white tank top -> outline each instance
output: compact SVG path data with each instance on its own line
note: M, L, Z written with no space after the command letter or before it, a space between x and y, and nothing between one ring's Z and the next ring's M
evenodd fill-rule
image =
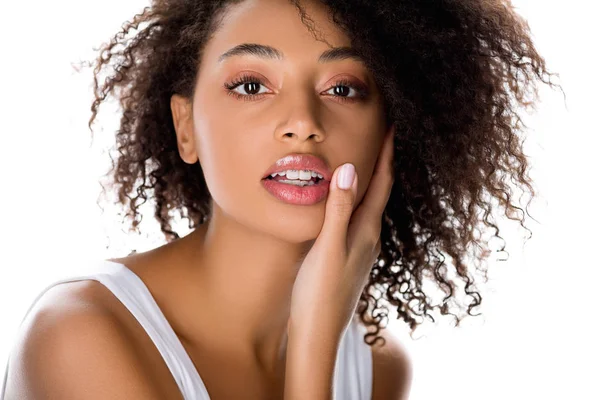
M96 280L105 286L118 298L137 320L154 343L165 361L177 384L185 400L210 400L206 387L189 356L145 284L135 273L122 264L104 259L93 272L56 281L44 289L36 298L27 311L22 322L38 300L48 289L60 283L84 280ZM363 340L366 329L355 316L343 336L338 351L334 372L335 400L370 400L372 391L372 362L371 349ZM0 393L0 400L4 400L10 359L7 361L3 384Z

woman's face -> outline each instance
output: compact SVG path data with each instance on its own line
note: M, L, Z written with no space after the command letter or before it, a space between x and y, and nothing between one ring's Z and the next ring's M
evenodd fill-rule
M349 56L318 61L323 52L332 49L325 43L317 40L302 22L297 8L285 0L248 0L230 8L217 32L208 42L202 54L191 111L192 119L186 134L185 123L176 124L180 153L185 162L194 163L199 159L213 200L213 206L245 226L294 243L312 240L318 236L324 220L326 199L311 205L298 205L286 203L276 198L264 188L261 182L268 168L281 158L292 153L308 153L322 158L332 172L343 163L350 162L355 165L358 177L358 204L362 199L369 183L385 132L385 124L382 102L371 73L361 61ZM312 1L302 3L314 25L318 37L322 37L334 47L350 47L350 40L330 21L323 5ZM226 57L220 56L241 44L256 44L268 47L253 55L242 52ZM243 78L250 78L249 84Z

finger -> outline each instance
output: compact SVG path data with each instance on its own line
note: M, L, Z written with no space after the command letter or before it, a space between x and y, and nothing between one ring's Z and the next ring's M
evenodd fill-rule
M395 126L393 125L388 131L384 140L370 183L357 214L361 214L361 218L371 219L375 218L379 221L384 211L390 195L394 180L393 158L394 156L394 144Z
M326 203L325 219L321 231L317 240L325 240L330 246L341 246L346 244L348 224L352 215L358 186L358 177L351 162L340 165L334 172L330 184L328 197ZM344 179L346 184L351 186L348 189L338 188L338 180L343 183ZM342 171L345 165L350 166L348 170Z

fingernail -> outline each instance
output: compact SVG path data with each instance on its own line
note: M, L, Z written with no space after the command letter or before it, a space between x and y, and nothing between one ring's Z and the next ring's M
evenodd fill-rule
M355 171L353 164L349 163L345 163L338 174L337 178L337 182L338 188L343 189L349 189L352 185L354 179Z

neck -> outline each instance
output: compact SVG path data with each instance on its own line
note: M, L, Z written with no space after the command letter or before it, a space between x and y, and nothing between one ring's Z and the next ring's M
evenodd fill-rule
M294 244L248 228L227 216L216 206L210 220L180 241L176 257L182 268L181 281L176 292L168 295L173 298L172 308L175 314L173 323L181 337L191 343L210 343L210 348L214 351L224 350L230 354L234 353L244 358L250 358L265 370L271 371L285 363L285 352L287 341L287 324L289 319L291 296L295 278L306 253L312 245L313 241ZM205 327L210 320L210 330Z

